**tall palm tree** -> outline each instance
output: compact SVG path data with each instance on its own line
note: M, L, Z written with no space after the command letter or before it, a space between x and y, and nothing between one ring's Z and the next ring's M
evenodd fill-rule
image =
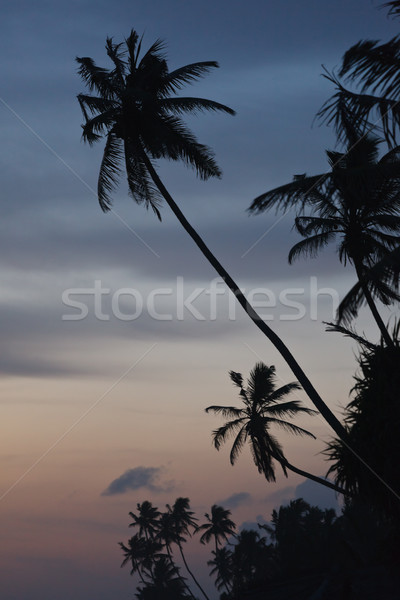
M215 551L218 552L222 539L227 543L229 536L234 536L236 527L235 523L230 519L231 511L227 509L225 509L221 506L214 504L211 508L211 513L205 513L205 515L207 522L198 527L197 531L204 531L200 538L200 542L203 544L208 543L214 538L215 544Z
M182 544L187 541L185 536L191 536L192 532L197 531L197 520L194 516L194 512L190 510L190 500L186 497L178 497L172 507L167 505L171 528L174 537L174 541L178 546L183 562L187 571L196 585L207 600L209 600L207 595L203 588L188 565L183 549Z
M349 262L354 266L360 286L358 293L349 298L339 308L338 319L348 321L357 314L361 302L366 301L386 343L391 346L392 340L374 302L374 296L387 305L399 298L386 276L382 279L369 277L372 267L400 246L400 153L393 150L378 160L378 140L367 136L359 137L354 129L348 127L350 142L346 153L327 151L331 170L321 175L308 177L299 175L290 183L265 193L254 200L249 210L260 214L273 206L285 209L294 206L301 213L307 205L313 210L311 216L297 215L295 222L296 229L305 239L296 244L289 253L289 263L302 254L314 255L340 235L340 242L337 248L340 260L345 264ZM396 288L398 284L398 271L391 269L390 273Z
M294 472L324 485L343 494L343 490L327 480L320 478L295 467L289 463L278 440L272 435L270 429L272 425L294 434L316 438L313 434L281 417L296 416L300 414L314 415L315 411L302 406L300 402L295 400L281 402L291 391L301 388L296 381L275 389L275 366L268 367L261 362L256 364L248 379L247 386L244 387L242 374L231 371L230 376L231 380L240 390L240 397L244 407L224 406L213 405L206 408L206 412L212 412L231 419L213 432L213 444L218 451L231 435L235 437L230 454L230 461L233 466L246 442L249 442L253 460L259 472L263 474L268 481L276 481L275 474L274 459L280 464L285 475L288 469Z
M165 201L206 258L226 283L250 318L279 351L317 408L339 437L345 438L346 432L337 418L323 401L290 351L275 332L259 317L240 289L187 220L158 176L153 161L163 158L183 161L194 168L201 178L219 177L221 173L210 149L199 143L180 118L180 114L207 111L221 111L228 114L234 114L233 110L222 104L206 99L173 96L186 84L191 83L219 65L215 62L200 62L187 65L170 72L164 55L162 42L157 40L141 58L141 41L133 29L124 44L114 44L111 38L107 38L106 51L113 64L113 69L109 70L97 66L90 57L77 58L79 73L91 92L97 92L97 96L79 94L78 98L85 120L83 127L83 139L91 145L106 135L106 142L98 180L98 197L101 208L105 211L110 210L112 193L124 163L130 192L135 201L153 209L157 216L161 217L159 208L161 199Z
M176 530L170 507L168 507L168 511L161 514L158 523L158 529L156 537L165 544L166 551L172 565L175 567L177 576L181 579L183 585L187 590L190 596L194 599L196 598L191 591L184 578L180 575L178 567L176 566L173 558L172 547L173 544L181 545L181 541L185 539Z

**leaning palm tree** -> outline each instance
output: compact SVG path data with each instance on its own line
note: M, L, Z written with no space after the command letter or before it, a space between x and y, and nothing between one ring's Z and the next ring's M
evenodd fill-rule
M230 371L230 379L240 390L240 397L244 407L239 408L234 406L209 406L205 410L231 419L213 432L213 444L218 451L229 437L233 436L234 440L230 454L230 461L233 466L245 444L249 442L253 460L259 472L263 474L267 481L276 481L274 461L278 461L286 477L288 469L343 494L342 489L327 480L320 478L298 468L289 463L285 456L281 445L271 432L271 426L275 426L294 434L316 438L313 434L281 417L296 416L300 414L314 415L316 411L302 406L298 400L290 400L280 401L291 392L300 388L297 382L287 384L279 388L275 388L275 366L268 367L262 363L257 363L251 372L245 388L241 373Z
M287 209L294 206L301 214L306 206L311 207L312 215L297 214L294 227L305 238L292 248L289 254L289 263L303 254L313 256L340 235L340 241L337 249L340 261L354 265L360 287L339 306L338 322L347 322L356 316L361 303L366 301L386 343L391 346L392 340L375 304L374 297L387 305L399 299L396 291L399 281L398 270L388 264L385 271L381 269L380 276L371 276L373 266L388 257L400 244L400 155L398 151L391 151L378 160L378 140L367 136L359 137L355 129L348 124L349 145L346 153L327 151L331 168L329 172L316 176L298 176L290 183L265 193L254 200L249 210L258 213L263 212L272 207Z
M106 142L98 180L98 197L101 208L105 211L110 210L112 203L111 194L115 187L124 164L128 181L129 190L135 201L153 209L157 216L161 218L160 205L163 198L186 231L233 293L242 307L256 325L274 345L286 361L316 407L339 437L345 438L346 432L341 424L319 395L290 351L275 332L259 317L240 289L187 220L158 176L154 162L159 159L182 160L194 169L201 178L220 177L221 173L211 150L198 141L180 118L181 114L214 111L235 114L232 109L215 101L190 97L175 97L176 93L186 84L191 83L219 65L215 61L193 63L169 72L163 49L163 44L159 39L141 57L141 41L133 29L124 44L114 44L111 38L107 38L106 49L114 67L109 70L97 66L90 57L77 58L79 73L89 90L97 95L79 94L78 98L85 120L83 127L83 139L91 145L105 136Z
M221 506L214 504L211 508L211 513L205 513L205 515L207 522L198 527L198 531L203 531L199 541L203 544L209 543L213 538L215 542L215 552L217 553L220 548L221 540L228 541L229 536L235 536L236 524L230 519L231 511L227 509L225 509Z

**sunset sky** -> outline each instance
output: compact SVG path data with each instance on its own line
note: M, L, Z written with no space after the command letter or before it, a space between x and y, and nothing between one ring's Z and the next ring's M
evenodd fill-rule
M159 163L159 174L187 217L296 356L325 401L339 417L348 397L356 367L354 345L336 334L326 333L323 321L333 320L335 303L355 281L354 272L339 265L333 246L317 258L287 266L287 253L298 238L292 231L293 214L250 216L245 211L256 195L288 181L297 173L315 174L327 170L325 150L335 148L335 133L312 119L334 89L320 73L337 67L345 50L361 39L389 39L399 28L373 0L202 1L180 0L3 0L0 41L2 48L0 107L2 202L0 336L1 351L0 530L0 595L3 600L127 600L134 597L134 581L120 565L123 556L117 544L132 535L128 513L147 498L162 509L181 495L187 497L200 520L215 502L231 509L237 525L269 519L272 509L296 496L324 506L336 500L298 477L278 475L276 485L260 477L246 450L233 468L229 463L229 446L218 452L211 446L211 431L224 422L203 411L209 404L238 404L237 392L228 378L229 369L247 374L258 360L276 366L278 386L295 378L272 346L241 311L167 207L162 207L162 223L128 196L125 179L115 194L114 211L105 215L100 210L95 192L103 144L90 148L81 141L82 116L75 95L86 90L76 72L75 56L92 56L100 66L110 66L103 46L108 35L121 42L133 28L144 34L143 47L147 49L158 37L164 39L171 69L196 61L218 60L220 68L182 93L216 100L234 108L238 115L208 114L187 120L201 142L213 147L224 174L221 180L201 182L181 164ZM321 476L329 467L320 452L333 432L318 415L298 421L317 436L317 441L279 435L290 462ZM378 340L378 333L365 309L357 320L357 329ZM193 564L204 564L210 556L197 541L192 547ZM302 391L296 396L312 407ZM205 582L208 569L198 567Z

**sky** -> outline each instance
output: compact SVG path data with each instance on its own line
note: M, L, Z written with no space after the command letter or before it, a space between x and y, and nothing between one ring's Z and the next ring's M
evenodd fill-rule
M297 173L317 174L327 169L325 150L335 148L334 131L314 121L315 113L334 91L321 72L337 67L345 50L361 39L389 39L399 28L372 0L270 2L266 0L195 2L188 0L68 0L3 0L0 28L1 60L0 108L2 201L0 329L0 387L2 434L0 442L0 596L5 600L129 599L134 596L135 584L127 569L120 569L122 555L117 543L131 536L129 512L146 499L162 509L180 496L189 497L200 522L214 502L229 508L237 525L268 521L273 508L298 496L324 507L337 505L335 497L292 473L287 480L277 469L277 483L266 483L245 451L233 468L229 463L229 446L217 452L211 445L211 432L223 422L203 410L211 404L232 404L240 402L228 376L230 369L247 375L257 361L276 366L278 386L295 378L272 346L234 303L221 282L165 205L161 221L129 198L124 178L115 194L113 211L104 215L97 204L96 188L103 143L91 148L81 141L82 116L75 96L86 89L77 74L76 56L91 56L102 66L109 66L104 47L107 36L123 42L132 28L144 34L143 47L164 38L171 69L197 61L216 60L221 67L184 92L231 105L237 115L208 114L186 120L201 142L213 148L224 177L203 183L181 164L159 163L158 172L182 210L273 329L282 337L332 410L340 417L349 395L356 367L355 348L349 340L325 331L324 321L332 321L337 303L355 281L354 273L339 264L333 246L316 259L287 266L287 254L297 238L292 230L294 214L249 216L245 211L258 194L289 181ZM279 435L289 460L300 468L323 476L329 467L321 452L333 433L319 415L297 421L316 435L317 441ZM210 550L191 543L192 560L208 586L206 563ZM366 310L361 311L356 328L376 340L379 336ZM295 396L312 408L303 392Z

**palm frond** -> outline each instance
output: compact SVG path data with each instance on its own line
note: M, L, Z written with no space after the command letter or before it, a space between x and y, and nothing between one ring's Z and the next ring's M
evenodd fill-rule
M198 79L208 74L212 69L220 67L216 61L204 61L202 62L193 63L179 68L169 73L164 77L163 84L160 90L165 95L179 90L186 85L192 83Z
M112 131L108 134L99 173L98 184L98 197L100 205L103 211L106 212L112 207L112 200L110 194L115 188L118 181L121 169L120 166L123 155L123 150L121 141Z
M216 449L219 450L222 445L226 440L229 437L235 434L236 430L240 428L244 422L244 418L239 418L225 424L212 432L213 442Z
M229 371L229 375L231 379L232 382L238 387L242 389L243 387L243 378L241 373L238 373L233 371Z
M230 454L230 461L231 465L234 465L237 459L247 440L247 436L246 425L243 425L236 436L231 449Z
M387 2L381 5L382 9L384 7L389 7L388 15L391 16L396 17L400 16L400 4L399 0L392 0L389 2Z
M76 61L80 65L78 69L78 73L83 80L90 91L96 90L100 95L107 99L111 99L115 97L115 93L116 91L109 70L97 66L91 57L76 57Z
M296 400L281 402L278 404L269 405L263 413L264 417L269 418L270 415L275 417L282 416L295 416L301 413L309 415L314 415L318 413L315 410L302 406L300 401Z
M201 98L183 97L179 97L177 98L166 98L160 101L159 105L162 110L176 114L182 114L187 112L194 114L207 111L222 112L232 115L236 114L234 110L218 102Z
M327 324L326 331L331 332L337 332L341 333L345 336L354 339L358 343L363 346L367 348L372 350L372 349L376 348L375 344L371 343L364 337L357 334L353 329L344 327L336 323L332 323L324 322L325 326Z
M125 140L124 146L126 170L130 194L137 203L144 203L147 209L151 208L161 222L161 216L159 208L163 199L161 193L155 185L149 174L146 166L142 158L142 149L137 147L135 143L130 140Z
M327 231L327 232L314 235L302 240L293 246L289 253L288 260L290 264L302 254L310 256L312 258L316 257L319 251L324 247L330 243L334 239L336 235L336 231Z
M327 173L308 177L304 174L295 176L293 181L289 183L262 194L254 199L247 212L258 214L266 211L273 207L277 210L281 209L287 210L294 206L299 209L303 208L305 204L320 200L320 190L330 176L329 172Z
M289 394L293 391L302 389L301 385L297 382L291 382L280 387L272 391L268 397L268 404L270 403L279 401L280 399Z
M115 77L116 83L122 87L124 84L124 79L126 68L126 63L123 58L126 51L120 49L123 47L123 43L115 44L113 43L112 38L107 38L106 43L106 48L107 54L111 59L115 66L112 76Z
M230 406L219 406L214 405L207 407L205 410L206 413L212 412L216 414L220 414L224 417L238 417L240 416L244 413L243 409L240 409L236 407Z
M344 77L351 81L356 80L363 84L363 89L369 88L375 93L378 89L386 96L394 95L398 97L400 89L400 75L399 71L400 55L400 38L397 36L387 42L382 44L375 40L367 40L361 41L351 47L344 55L339 76Z
M268 421L282 428L288 432L293 434L311 437L316 440L316 436L310 432L294 424L280 419L267 417Z

